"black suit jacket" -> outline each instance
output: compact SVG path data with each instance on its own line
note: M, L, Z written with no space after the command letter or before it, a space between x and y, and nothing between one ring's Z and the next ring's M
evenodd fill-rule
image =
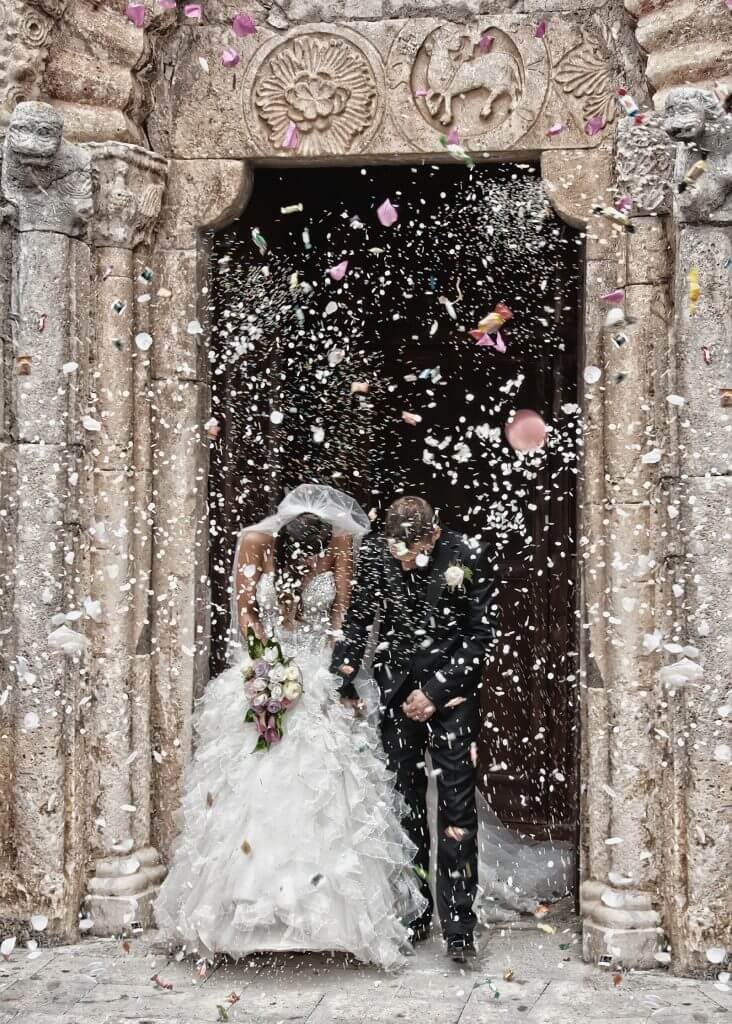
M383 537L372 535L362 542L350 604L343 627L343 638L335 645L330 670L337 674L341 664L350 664L358 672L364 655L370 626L378 613L380 621L379 640L373 664L374 675L380 688L382 705L388 706L398 695L408 676L411 688L419 687L439 709L456 696L470 697L477 693L486 651L494 636L493 622L495 610L490 605L495 588L493 579L487 574L483 550L469 547L458 534L444 529L433 552L421 599L410 595L401 566L391 554ZM462 586L449 588L444 577L447 568L460 564L472 571L472 580L465 579ZM343 677L340 693L345 697L357 696L351 677Z

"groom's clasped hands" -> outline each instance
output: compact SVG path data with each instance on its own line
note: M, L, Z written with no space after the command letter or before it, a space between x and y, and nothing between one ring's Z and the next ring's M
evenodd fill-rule
M421 690L415 689L408 696L401 706L403 713L412 720L420 722L427 722L437 710L433 702L429 700ZM340 702L346 706L359 710L362 702L351 698L343 697ZM354 670L352 666L343 663L339 668L339 673L345 677L350 676Z

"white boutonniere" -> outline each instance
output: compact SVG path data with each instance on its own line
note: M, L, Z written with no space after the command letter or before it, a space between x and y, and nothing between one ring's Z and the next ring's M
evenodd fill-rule
M471 569L459 563L449 565L444 574L445 582L449 590L453 591L457 588L463 589L465 581L472 582L473 574Z

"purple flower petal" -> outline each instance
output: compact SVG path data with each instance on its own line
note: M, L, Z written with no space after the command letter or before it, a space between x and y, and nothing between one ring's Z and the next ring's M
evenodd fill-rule
M585 133L589 136L594 136L602 130L604 126L604 121L602 117L595 115L587 120L584 127Z
M555 137L563 131L564 127L561 123L555 123L547 130L546 135L549 137Z
M231 68L236 67L240 62L240 56L238 52L232 48L228 47L222 51L221 60L224 67Z
M626 213L633 207L633 200L631 196L626 195L617 198L613 204L616 209L622 213Z
M142 28L144 23L145 13L145 8L143 4L129 4L126 9L126 17L138 28Z
M616 289L600 296L601 301L614 304L622 301L624 297L624 289Z
M487 34L482 34L478 44L478 48L483 52L488 52L491 48L495 38Z
M415 90L414 95L416 98L420 98L428 96L428 90L424 88L419 89Z
M202 6L199 4L185 4L183 10L185 17L193 19L200 19L202 16Z
M537 24L534 31L534 38L543 38L546 32L547 28L547 22L544 20L540 20Z
M256 26L251 16L245 12L240 12L232 18L231 26L232 30L237 37L242 38L256 33Z
M176 0L158 0L158 4L161 9L166 10L175 10L177 6Z
M300 135L298 127L294 122L289 121L282 143L282 148L292 150L297 150L300 143Z
M392 226L398 219L398 214L397 210L388 198L377 208L377 216L381 224L386 227Z
M446 141L447 145L460 145L459 133L457 128L452 128L446 137Z
M327 273L333 281L341 281L344 277L348 268L348 260L345 260L328 269Z

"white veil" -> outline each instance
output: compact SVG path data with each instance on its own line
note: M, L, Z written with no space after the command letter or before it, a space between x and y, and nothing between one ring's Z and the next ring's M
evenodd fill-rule
M280 503L276 512L256 523L244 527L239 534L234 555L230 585L230 640L226 659L230 661L240 646L238 623L236 568L238 564L240 546L244 537L249 533L256 532L274 536L282 527L303 513L312 513L332 527L334 535L350 535L353 539L354 556L357 552L360 540L371 528L370 520L358 503L349 495L330 486L311 483L303 483L294 488Z

